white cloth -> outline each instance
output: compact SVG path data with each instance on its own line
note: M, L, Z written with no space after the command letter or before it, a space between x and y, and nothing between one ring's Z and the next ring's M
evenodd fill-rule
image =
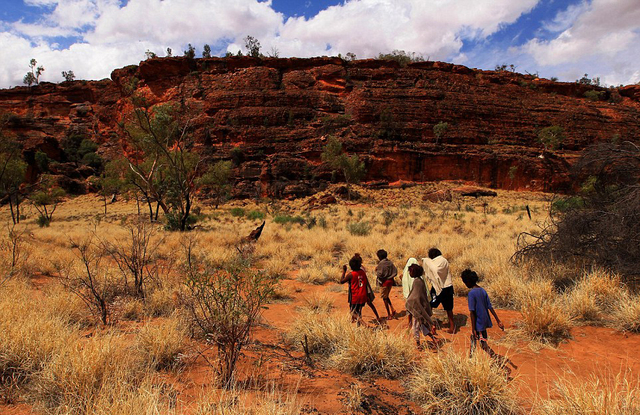
M436 295L440 295L442 289L453 285L448 261L441 255L433 259L427 258L423 258L423 267L427 278L436 292Z
M402 276L402 289L404 298L406 299L408 298L412 288L414 279L409 274L409 267L413 264L419 264L418 260L412 257L413 258L409 258L404 268ZM424 282L424 276L420 277ZM426 287L426 282L425 285Z

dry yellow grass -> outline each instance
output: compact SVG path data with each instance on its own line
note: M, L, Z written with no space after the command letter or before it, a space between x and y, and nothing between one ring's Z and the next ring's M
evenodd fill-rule
M256 206L249 202L233 202L234 206L270 212L263 235L251 254L252 264L276 278L296 273L300 281L326 285L326 290L345 290L336 283L342 267L355 252L360 252L372 283L377 250L383 247L400 270L409 257L423 258L430 247L438 247L450 262L457 296L467 294L459 276L464 268L476 269L495 306L512 308L523 312L519 332L534 340L553 343L567 337L574 320L609 324L626 331L640 331L640 299L621 286L617 277L598 271L591 272L564 293L554 289L554 280L563 280L574 271L554 266L549 269L511 266L509 259L515 249L516 236L523 231L536 231L536 223L546 219L544 196L503 192L495 199L480 200L455 198L451 203L416 202L433 185L402 190L386 190L374 193L358 188L369 199L357 205L328 207L318 211L307 211L304 200ZM79 299L58 286L36 294L25 280L13 280L0 287L0 369L19 367L34 392L31 397L38 407L54 414L90 413L105 414L171 413L166 391L155 377L153 367L166 367L181 350L184 334L172 318L152 322L127 337L119 332L117 319L111 333L83 339L77 326L88 324L87 313ZM312 352L320 356L325 364L352 374L370 374L393 378L407 373L414 363L415 346L406 333L385 332L352 325L347 315L340 318L325 315L331 306L327 296L309 297L307 307L322 313L302 312L287 335L297 347L306 334ZM140 319L172 315L178 306L175 299L183 286L179 270L186 239L194 237L209 260L219 265L236 255L237 242L259 224L255 221L231 216L227 207L211 212L198 231L186 234L160 232L165 239L158 251L161 269L157 280L151 281L145 301L119 297L120 316ZM49 229L34 226L35 215L26 208L27 219L22 226L31 230L25 248L29 254L21 276L56 275L60 264L68 264L75 258L70 248L71 239L84 239L90 232L117 242L124 234L120 221L136 216L136 204L120 202L110 206L108 216L97 222L94 217L101 211L101 201L93 196L83 196L61 204ZM483 360L455 361L454 356L441 356L446 362L429 362L433 374L443 370L465 373L477 381L475 402L505 399L493 407L510 409L510 393ZM201 413L297 413L299 406L287 393L277 393L249 402L232 395L202 400ZM316 219L316 225L278 224L273 221L276 212ZM352 223L367 223L367 235L353 235L348 228ZM535 220L530 222L523 210L524 203L531 206ZM441 387L456 390L461 383L458 375L450 384ZM0 212L0 220L7 220L6 208ZM285 289L279 297L295 295ZM6 252L0 259L6 263Z
M566 377L558 381L555 386L554 391L557 398L540 402L534 414L542 415L631 415L640 413L640 385L637 377L628 372L619 374L612 378L606 378L594 376L585 381L575 378Z
M47 412L54 413L85 414L88 408L94 408L96 402L102 399L102 394L109 393L109 390L123 384L135 389L142 381L149 370L140 354L135 351L122 335L107 333L69 343L55 352L33 379L30 394L36 406Z
M301 413L302 406L294 393L283 391L272 386L269 390L260 392L252 399L239 391L234 389L223 391L209 391L201 396L195 406L193 413L195 415L297 415Z
M522 294L521 300L521 309L522 319L519 323L519 330L528 338L535 341L546 344L556 345L570 336L570 330L573 324L573 320L567 313L558 298L541 295L533 290Z
M374 330L351 323L350 317L345 315L339 316L312 313L307 311L300 313L288 333L291 343L298 347L303 343L306 336L309 352L323 356L327 365L353 375L370 374L378 375L390 378L395 378L407 372L415 358L415 345L405 333L389 332L378 330Z
M582 278L577 281L564 297L565 307L572 318L579 321L593 323L612 319L613 313L621 299L628 290L622 285L619 276L615 275L603 270L597 269L585 273Z
M301 307L303 311L308 311L314 313L325 314L331 311L334 306L334 303L330 296L324 293L314 292L304 298L304 305Z
M519 403L515 396L515 390L509 384L505 373L484 353L477 353L471 358L450 351L428 356L408 378L406 386L409 393L414 400L421 404L426 414L439 415L449 414L456 415L506 415L521 414Z
M180 363L180 355L184 352L188 333L184 324L176 315L153 323L148 323L138 331L136 342L136 346L148 364L158 370L168 368L177 367Z

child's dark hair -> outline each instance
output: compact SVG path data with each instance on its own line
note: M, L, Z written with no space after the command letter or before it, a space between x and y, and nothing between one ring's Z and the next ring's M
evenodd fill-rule
M428 257L431 259L433 259L437 257L442 255L441 251L438 249L434 247L435 248L431 248L428 252Z
M362 262L362 258L357 254L356 254L349 260L349 264L350 268L354 271L359 271L361 268Z
M413 264L408 267L409 275L413 278L418 278L424 274L424 270L423 267L417 264Z
M470 288L476 285L479 279L479 278L476 272L469 269L465 269L461 274L461 277L465 285Z
M381 249L377 251L377 256L379 260L382 260L387 258L388 254L384 249Z

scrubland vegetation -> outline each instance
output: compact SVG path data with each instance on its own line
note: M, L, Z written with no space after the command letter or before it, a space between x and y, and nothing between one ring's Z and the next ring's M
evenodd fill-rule
M430 247L437 246L451 263L457 296L465 296L467 291L458 277L463 268L475 269L496 308L512 310L517 317L504 338L505 344L553 348L571 340L573 330L582 325L605 326L623 332L640 331L640 298L621 276L599 267L574 267L542 262L511 262L521 232L537 235L548 216L549 201L544 195L505 193L494 199L455 198L450 202L422 202L421 196L432 187L372 191L356 187L363 200L309 210L304 200L240 202L200 209L202 219L194 231L183 233L165 231L160 223L139 220L135 203L117 201L104 216L101 200L91 195L61 202L49 227L37 227L38 212L25 207L21 223L4 229L0 246L3 273L0 282L0 404L26 403L35 411L48 414L130 414L183 413L206 414L294 414L315 404L298 396L299 383L258 382L259 375L246 370L252 365L264 364L255 351L265 347L256 330L269 330L285 340L272 346L299 362L300 374L323 369L364 379L389 378L403 387L405 399L414 401L428 414L546 414L637 413L637 379L628 373L613 385L597 376L557 382L555 391L528 404L519 397L518 376L510 380L504 369L478 352L469 360L467 352L445 344L440 351L417 351L402 322L396 327L356 327L337 302L346 303L345 289L337 284L340 266L355 252L361 253L373 287L375 252L383 246L401 270L408 257L423 258ZM292 314L279 328L261 316L265 306L278 303ZM348 388L345 410L357 412L364 397L359 385ZM264 220L268 222L258 243L244 246L240 240ZM188 382L202 388L198 393L184 393ZM189 377L196 367L206 380ZM2 220L10 221L10 213L3 209ZM468 325L457 336L468 337ZM375 200L386 200L382 208Z

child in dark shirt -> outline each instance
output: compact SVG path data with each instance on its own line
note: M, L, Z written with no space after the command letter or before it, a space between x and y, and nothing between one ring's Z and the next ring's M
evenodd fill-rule
M493 357L494 354L487 344L487 328L492 328L492 323L490 313L493 315L499 328L504 330L504 325L500 320L492 306L487 293L483 288L477 285L478 280L478 276L476 272L467 269L462 272L461 277L464 283L470 290L468 297L468 304L470 313L472 332L472 353L479 340L483 350Z

